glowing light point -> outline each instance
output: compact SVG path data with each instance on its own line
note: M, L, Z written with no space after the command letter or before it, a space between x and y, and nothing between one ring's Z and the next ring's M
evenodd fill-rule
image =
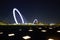
M26 40L32 38L29 36L23 36L22 38Z
M14 36L16 34L11 33L13 34L8 34L8 36Z
M41 30L41 32L46 32L46 30Z
M17 11L21 19L23 24L24 24L24 20L21 14L18 10L19 9L14 8L13 11L13 16L16 24L19 24L15 15L15 11Z
M60 30L56 31L59 33L60 33Z
M31 29L29 30L27 31L34 31Z
M47 39L50 40L55 40L53 39L49 38L51 39Z
M0 32L0 34L3 34L3 32Z
M51 26L49 29L53 29Z
M40 26L38 29L42 29Z

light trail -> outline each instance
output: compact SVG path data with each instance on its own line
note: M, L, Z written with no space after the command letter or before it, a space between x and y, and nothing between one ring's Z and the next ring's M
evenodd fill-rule
M17 11L21 19L23 24L24 24L24 20L21 14L18 9L14 8L13 11L13 16L16 24L19 24L16 17L15 12L16 11Z

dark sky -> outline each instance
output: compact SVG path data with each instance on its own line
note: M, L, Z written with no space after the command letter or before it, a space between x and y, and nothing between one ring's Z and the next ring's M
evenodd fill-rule
M60 0L1 0L3 1L0 0L0 20L5 21L9 23L14 23L14 20L12 15L13 11L13 8L17 8L21 13L24 17L24 19L25 19L29 22L33 22L34 19L38 19L39 22L49 23L53 22L51 23L60 23Z

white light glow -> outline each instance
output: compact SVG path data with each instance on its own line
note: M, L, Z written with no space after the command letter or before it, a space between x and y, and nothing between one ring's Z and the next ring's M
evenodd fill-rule
M50 40L55 40L53 39L49 38L51 39L47 39Z
M18 23L17 19L15 15L15 11L17 11L22 21L23 24L24 22L24 20L21 14L18 10L19 9L14 8L13 11L13 16L16 24L18 24Z
M8 34L8 36L14 36L16 34Z
M26 40L32 38L29 36L23 36L22 38Z
M46 32L46 30L41 30L41 32Z
M50 27L49 29L54 29Z
M3 34L3 32L0 32L0 34Z
M42 29L40 26L38 29Z
M60 30L56 31L60 33Z
M31 29L29 30L27 31L34 31Z
M50 26L55 25L54 23L50 23Z

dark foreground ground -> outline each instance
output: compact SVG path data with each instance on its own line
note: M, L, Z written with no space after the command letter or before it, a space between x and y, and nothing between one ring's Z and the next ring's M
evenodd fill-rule
M12 25L8 26L10 25L6 25L4 26L0 26L0 40L25 40L21 37L28 35L31 37L29 40L48 40L49 38L53 38L55 40L60 40L60 33L56 32L59 30L60 30L60 27L58 26L35 26L37 25L33 26L32 25L30 26L25 25L27 26L25 26L21 25L23 26L19 25L15 25L15 26ZM16 34L13 36L9 36L7 35L12 33ZM41 30L46 30L46 32L42 32ZM27 31L30 29L34 30L32 31ZM50 29L49 30L49 28L50 28ZM1 33L2 32L4 33Z

